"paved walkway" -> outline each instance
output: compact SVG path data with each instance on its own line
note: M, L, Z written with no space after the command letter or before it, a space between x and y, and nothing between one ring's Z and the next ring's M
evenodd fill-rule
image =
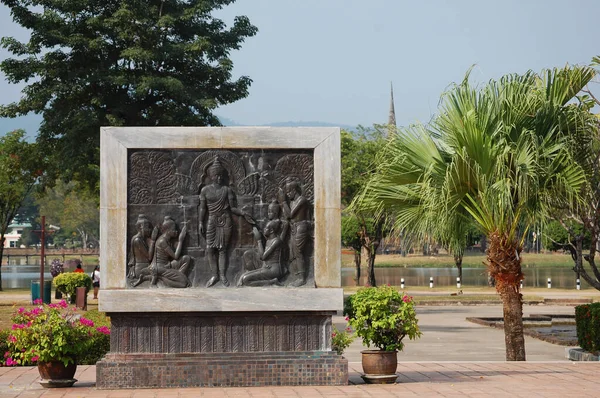
M39 375L36 368L28 367L0 368L0 397L7 398L20 397L43 397L48 398L69 397L271 397L448 397L474 398L479 397L563 397L567 396L586 397L598 397L597 375L600 370L600 364L588 362L454 362L401 362L398 367L399 378L397 385L364 385L359 376L360 364L353 362L350 366L350 386L340 386L213 388L122 390L96 390L95 385L95 366L79 366L76 377L79 381L73 387L64 389L43 389L37 382Z
M526 350L528 362L504 362L504 340L503 331L467 322L465 318L470 316L487 317L502 316L501 305L471 306L448 306L418 306L419 323L424 334L420 340L407 342L405 351L399 354L398 383L393 385L365 385L361 378L360 351L362 347L360 341L355 341L345 354L349 361L350 385L337 387L262 387L240 388L207 388L144 390L96 390L95 385L95 366L79 366L76 377L79 381L70 389L43 389L38 383L39 375L35 367L0 368L0 397L140 397L353 397L475 397L562 397L566 396L599 397L597 376L600 372L600 362L570 362L565 359L565 347L551 344L526 336ZM573 306L526 305L524 309L524 315L539 314L566 314L574 312ZM345 323L343 316L335 316L334 323L342 328Z

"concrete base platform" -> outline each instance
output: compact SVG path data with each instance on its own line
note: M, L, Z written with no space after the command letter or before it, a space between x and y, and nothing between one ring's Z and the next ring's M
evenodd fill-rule
M348 384L348 361L333 352L274 352L270 353L149 354L109 354L96 365L96 385L98 389L135 388L223 387L275 386L344 385Z

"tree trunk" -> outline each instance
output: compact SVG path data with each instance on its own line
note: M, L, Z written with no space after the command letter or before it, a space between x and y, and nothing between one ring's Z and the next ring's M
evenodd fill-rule
M463 255L456 255L455 253L454 257L454 261L456 266L458 270L458 277L460 278L461 284L462 282L462 267Z
M506 361L526 361L524 337L523 332L523 325L522 296L518 289L519 285L517 282L516 287L509 284L502 283L502 287L496 286L502 298L503 306L504 327L506 351Z
M480 250L482 253L486 253L487 249L487 237L486 235L482 235L480 239Z
M572 252L572 256L575 262L575 267L576 279L580 279L581 270L583 269L583 236L580 235L575 238L576 239L575 246L575 251L574 256Z
M523 325L522 296L520 292L520 281L523 276L521 268L521 261L520 254L522 249L517 240L508 238L494 231L488 238L489 247L487 252L488 270L496 282L496 288L501 297L503 305L504 326L507 361L526 361Z
M3 235L2 238L0 240L0 291L3 291L2 286L2 267L1 269L3 257L4 245L5 239Z
M358 249L354 249L354 258L355 272L355 276L354 278L356 286L360 286L361 268L361 248L359 247Z
M378 245L373 244L372 246L365 251L367 251L368 259L368 278L367 285L369 286L376 287L376 281L374 268L374 264Z

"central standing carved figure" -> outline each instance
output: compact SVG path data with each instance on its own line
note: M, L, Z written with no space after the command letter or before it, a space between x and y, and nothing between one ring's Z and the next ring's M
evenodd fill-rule
M224 286L230 286L226 275L228 264L228 250L233 228L232 213L243 217L252 224L256 224L249 214L243 212L236 207L235 194L231 188L224 184L226 172L217 156L208 169L208 174L212 183L202 188L200 192L199 217L199 230L202 235L206 234L206 250L211 273L211 277L205 287L210 287L220 280ZM204 224L205 214L209 213L205 231Z

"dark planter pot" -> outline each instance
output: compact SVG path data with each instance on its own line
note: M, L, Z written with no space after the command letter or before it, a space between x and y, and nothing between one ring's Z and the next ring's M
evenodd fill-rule
M394 383L397 378L396 370L397 368L397 351L367 350L361 351L362 357L362 362L363 370L365 373L362 377L366 383L377 384L381 384Z
M77 365L76 363L71 363L66 366L60 361L51 361L49 362L38 362L38 370L41 377L40 384L44 387L48 388L63 387L70 387L77 381L74 377L76 371Z

